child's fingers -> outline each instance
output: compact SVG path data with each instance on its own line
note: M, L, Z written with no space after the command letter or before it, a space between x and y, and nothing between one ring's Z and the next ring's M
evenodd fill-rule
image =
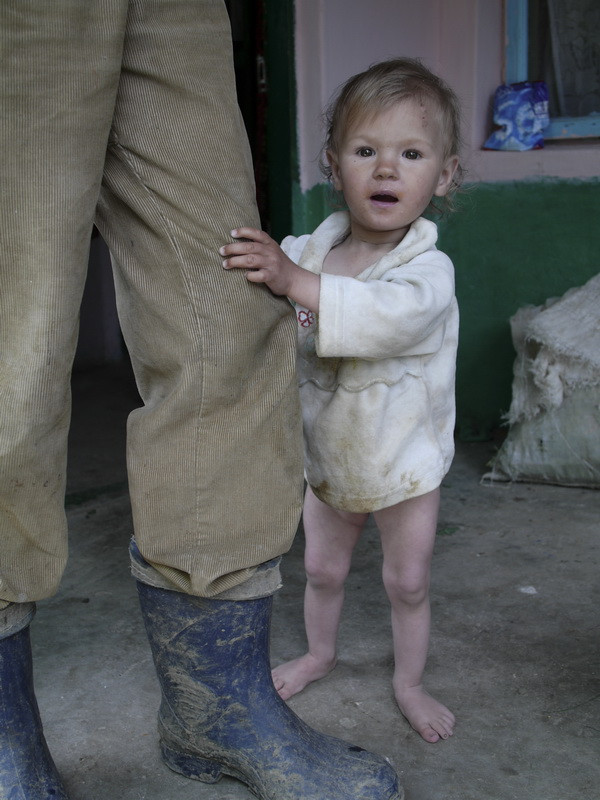
M246 279L251 282L264 283L269 280L267 271L259 267L252 268L244 260L236 258L223 260L223 267L228 270L231 269L246 269Z
M254 270L259 269L265 265L265 259L259 254L254 251L244 249L234 250L228 247L220 248L220 253L223 257L223 267L227 269L234 268L250 269Z
M244 268L249 268L246 264L244 260L243 256L226 255L222 263L223 268L227 269Z
M236 242L223 245L219 250L220 255L227 257L242 256L251 252L254 247L254 243L250 242Z
M222 266L226 269L243 269L255 271L261 271L268 267L268 258L263 254L255 250L241 249L232 250L238 246L234 245L220 248L220 253L223 257Z
M268 281L268 277L264 270L260 269L255 269L253 270L249 270L246 274L247 281L259 283L264 283Z
M252 254L250 248L256 246L252 243L240 243L227 244L220 248L219 252L223 259L222 266L227 269L240 268L252 269L258 267L256 254Z
M251 240L242 240L228 243L220 248L219 252L221 255L226 257L252 255L259 255L265 252L264 243Z
M247 278L253 282L264 282L268 280L267 274L270 270L266 269L273 258L273 249L274 243L270 236L261 230L247 227L240 227L230 232L236 241L228 243L219 248L219 253L223 258L223 267L227 269L243 269L252 270L251 276Z
M249 239L253 241L266 243L271 240L268 234L261 230L248 227L240 227L231 231L231 236L235 239Z

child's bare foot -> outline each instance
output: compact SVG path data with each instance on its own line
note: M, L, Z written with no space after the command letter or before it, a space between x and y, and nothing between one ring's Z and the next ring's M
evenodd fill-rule
M324 677L336 666L336 660L325 662L319 661L309 653L285 663L273 669L272 674L273 682L278 693L282 699L286 700L303 690L310 683Z
M410 724L422 737L427 742L434 743L440 739L446 739L453 734L455 719L454 715L447 708L432 697L420 686L408 687L401 689L395 689L395 695L400 710Z

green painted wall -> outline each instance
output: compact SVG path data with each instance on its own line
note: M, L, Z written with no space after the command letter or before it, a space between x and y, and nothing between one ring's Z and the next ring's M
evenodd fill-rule
M486 439L500 422L510 403L514 354L510 333L509 318L524 304L540 305L551 297L558 297L571 287L581 285L600 271L600 181L569 181L547 180L492 184L481 184L469 188L463 198L461 209L440 227L440 245L453 259L456 270L457 295L461 312L461 334L457 372L458 435L465 440Z
M439 246L453 259L456 270L457 295L461 312L461 332L457 370L457 428L459 437L467 441L488 439L499 425L510 404L514 354L508 321L518 308L526 304L539 305L549 298L560 296L569 288L583 284L600 270L600 181L568 181L546 180L472 185L464 192L457 212L440 224ZM293 189L293 234L311 231L329 211L326 187L318 186L303 195L297 186Z

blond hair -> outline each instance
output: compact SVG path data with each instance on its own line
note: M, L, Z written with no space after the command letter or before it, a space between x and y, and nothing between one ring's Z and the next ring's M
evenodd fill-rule
M453 90L439 77L433 73L417 59L405 58L395 58L369 66L367 70L352 77L341 86L324 114L326 137L323 154L329 150L337 154L344 132L358 120L387 109L394 104L407 99L430 100L439 112L445 146L443 156L444 160L454 155L459 156L461 149L461 116L459 100ZM451 197L462 183L463 171L459 163L446 198L440 198L448 211L452 209ZM321 170L329 181L333 175L328 160L321 158Z

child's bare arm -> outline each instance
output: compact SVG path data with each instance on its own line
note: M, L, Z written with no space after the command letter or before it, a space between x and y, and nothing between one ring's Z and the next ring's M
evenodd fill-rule
M232 236L240 241L230 243L220 248L219 252L224 258L223 265L225 269L239 268L248 270L247 279L252 282L265 283L275 295L285 295L298 304L314 312L319 312L320 277L299 267L287 256L275 241L264 232L253 228L241 227L231 232Z

